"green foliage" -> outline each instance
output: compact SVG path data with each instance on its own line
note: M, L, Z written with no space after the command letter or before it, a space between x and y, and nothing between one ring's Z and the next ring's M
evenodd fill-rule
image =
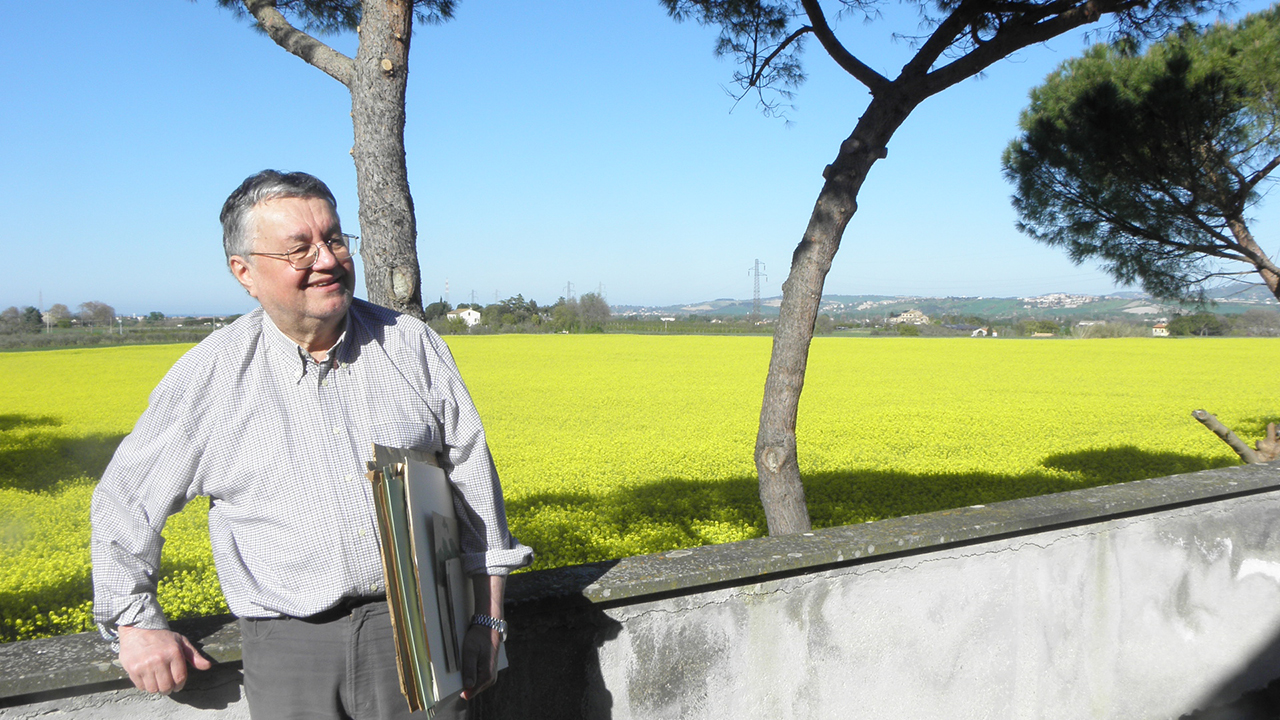
M429 322L444 317L453 309L450 304L441 299L436 302L431 303L424 308L424 319Z
M908 323L900 323L896 325L896 333L901 336L916 337L921 335L920 327L916 325Z
M1231 322L1212 313L1203 312L1194 314L1176 317L1168 323L1169 334L1176 336L1219 336L1227 334L1231 328Z
M495 331L503 330L510 331L521 329L527 331L541 325L543 318L536 301L523 299L522 293L485 307L481 311L481 323Z
M1042 320L1026 319L1016 323L1015 330L1018 335L1027 336L1039 333L1047 333L1056 335L1062 332L1062 327L1056 322L1049 320Z
M1248 17L1236 26L1216 25L1202 32L1189 25L1138 56L1131 42L1095 46L1080 58L1067 61L1035 91L1019 122L1024 133L1010 144L1003 157L1006 178L1016 184L1014 206L1021 218L1017 227L1042 243L1064 248L1075 263L1095 258L1119 283L1137 282L1156 297L1202 301L1206 283L1226 274L1240 274L1238 263L1265 273L1271 262L1247 233L1246 215L1262 196L1260 189L1280 158L1280 10L1274 9Z
M588 293L582 295L578 302L579 325L583 332L602 332L611 315L610 309L603 297L596 293Z
M303 29L322 34L327 34L356 30L360 23L362 9L360 0L274 0L273 5L284 14L299 20ZM457 0L414 0L413 4L416 20L426 24L437 24L452 18ZM247 17L242 0L216 0L219 6L230 9L237 17Z

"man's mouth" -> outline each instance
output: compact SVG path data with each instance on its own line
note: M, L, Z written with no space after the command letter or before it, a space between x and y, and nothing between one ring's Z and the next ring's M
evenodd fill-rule
M342 277L340 276L335 276L307 284L309 288L323 288L335 285L341 285Z

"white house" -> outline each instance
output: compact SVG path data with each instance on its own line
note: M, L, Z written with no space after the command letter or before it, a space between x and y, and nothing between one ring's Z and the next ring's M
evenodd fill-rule
M1168 337L1170 334L1166 323L1157 323L1152 330L1153 336L1160 337Z
M467 309L455 310L446 314L447 319L451 321L457 319L463 320L468 327L474 326L480 322L481 314L477 311L471 308L465 308Z

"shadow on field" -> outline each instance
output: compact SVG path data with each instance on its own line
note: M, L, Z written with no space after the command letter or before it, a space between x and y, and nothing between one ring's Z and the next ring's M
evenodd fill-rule
M599 492L542 493L507 500L508 514L517 537L538 551L537 567L554 567L762 536L768 533L755 476L710 481L674 478ZM926 474L888 471L855 471L806 474L804 478L806 497L814 527L830 527L930 512L1234 465L1233 459L1120 447L1051 455L1042 461L1045 470L1016 474L970 472Z
M0 590L0 615L6 622L0 625L0 642L8 642L53 634L85 631L90 629L79 623L72 624L65 609L78 607L87 600L92 600L93 594L89 570L87 566L81 571L56 581L43 580L36 593L25 587L22 591ZM48 615L51 611L65 618L60 623L57 619L50 621ZM23 629L16 627L17 623L22 623Z
M1086 486L1106 484L1195 472L1208 469L1238 465L1239 461L1229 457L1209 457L1169 452L1153 452L1129 446L1091 450L1050 455L1041 462L1045 467L1079 474Z
M97 434L73 437L61 430L61 420L55 417L27 415L6 414L0 416L0 488L15 489L32 492L51 491L61 481L85 477L96 479L100 477L116 448L123 438L123 434Z
M62 424L61 419L53 416L42 416L18 414L0 414L0 432L26 428L58 426Z
M1273 415L1245 418L1234 424L1231 429L1252 448L1255 440L1265 437L1268 423L1274 422L1280 425L1280 416Z

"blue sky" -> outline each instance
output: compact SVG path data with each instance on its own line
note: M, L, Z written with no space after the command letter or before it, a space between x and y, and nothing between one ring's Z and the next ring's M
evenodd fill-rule
M657 0L465 0L450 24L415 28L410 66L407 142L410 181L417 209L424 298L463 302L515 295L551 303L572 283L575 294L602 288L611 304L675 304L721 297L750 298L753 260L765 262L764 295L777 295L822 182L821 173L860 114L868 95L813 43L805 53L808 81L797 93L790 127L726 96L733 64L713 56L715 29L670 21ZM0 130L5 148L0 198L6 249L0 307L102 300L124 313L240 313L255 306L225 270L217 215L224 199L246 175L266 167L313 172L332 185L346 231L359 233L348 94L342 85L290 55L209 0L49 0L7 6L0 55ZM825 287L828 294L1033 295L1054 292L1105 293L1115 288L1105 275L1019 235L998 164L1031 87L1087 45L1079 33L1026 51L922 104L893 139L887 158L874 166ZM911 50L888 36L915 31L914 15L892 7L878 24L845 17L836 30L870 65L894 75ZM1260 212L1253 230L1267 248L1280 225L1275 202ZM324 40L351 55L354 36L330 36ZM1232 18L1267 5L1243 2Z

